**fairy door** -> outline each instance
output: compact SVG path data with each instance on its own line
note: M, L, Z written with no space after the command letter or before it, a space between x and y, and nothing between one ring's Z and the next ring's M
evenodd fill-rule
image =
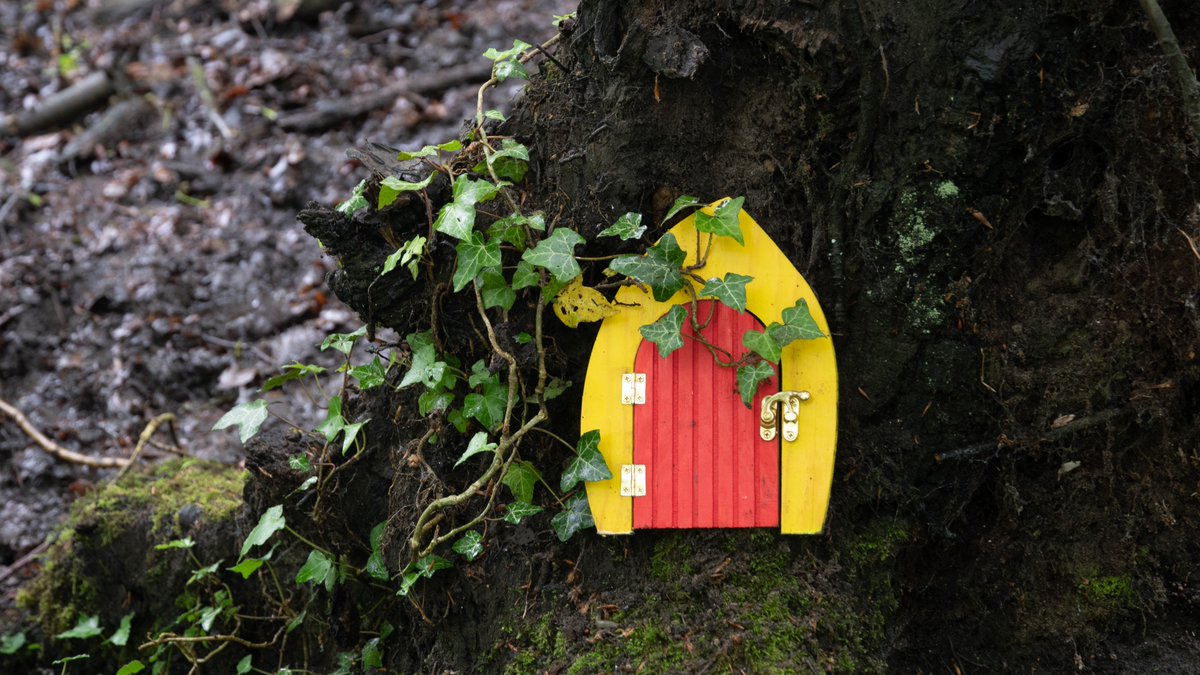
M633 501L633 528L698 528L775 527L779 526L779 442L762 440L757 412L764 397L779 390L776 377L761 385L751 410L739 398L734 368L719 366L710 350L696 339L686 338L683 347L661 359L653 342L643 341L636 356L635 371L646 376L646 402L633 408L633 464L645 467L646 494ZM744 353L740 337L748 330L763 330L762 324L749 313L740 314L716 301L700 301L697 308L703 336L727 361ZM694 334L689 321L684 321L684 335Z
M697 249L710 252L699 273L706 279L721 278L730 273L753 276L746 288L745 314L711 300L697 303L702 320L713 316L703 335L736 359L743 353L742 336L749 330L762 330L762 322L787 322L785 315L802 301L811 313L822 337L795 341L782 348L775 376L758 388L752 409L747 409L737 393L735 369L718 367L706 347L687 337L691 327L684 323L684 346L663 359L639 331L678 305L691 307L691 296L685 289L662 301L636 285L624 286L615 294L621 310L603 321L591 355L581 403L580 432L599 431L598 448L613 478L586 483L589 507L600 534L628 534L640 528L776 527L786 534L817 533L823 529L832 483L836 443L838 386L836 362L829 329L814 292L780 249L745 211L738 212L738 225L743 242L723 235L704 245L693 214L668 231L686 252L685 266L695 265ZM764 397L774 395L792 406L785 415L781 402L777 437L764 419L774 404L762 405ZM627 393L626 384L634 388L641 377L645 393ZM724 200L706 207L710 212Z

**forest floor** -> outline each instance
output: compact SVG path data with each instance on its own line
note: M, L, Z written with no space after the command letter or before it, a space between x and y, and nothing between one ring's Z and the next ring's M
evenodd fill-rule
M491 64L481 56L488 47L507 48L514 39L543 40L553 33L552 16L573 10L571 0L358 2L306 17L303 8L320 2L48 1L0 4L0 112L7 116L38 110L46 99L97 73L106 73L116 93L84 113L24 136L0 128L0 397L23 412L35 426L62 446L88 455L128 457L149 420L162 413L175 413L178 438L189 455L237 464L243 456L235 434L209 432L214 422L234 404L249 397L280 365L296 361L329 365L317 347L326 333L358 328L358 318L328 293L323 280L332 264L294 218L310 199L330 206L344 200L365 173L345 149L370 141L407 148L457 137ZM6 417L0 419L0 572L42 543L73 500L105 479L104 472L52 459ZM365 113L316 128L298 128L290 114L345 106L349 100L405 81L444 83L401 95ZM295 393L277 409L300 424L316 423L317 410ZM0 606L10 609L16 586L37 570L29 564L2 582ZM520 85L512 85L492 99L504 109Z

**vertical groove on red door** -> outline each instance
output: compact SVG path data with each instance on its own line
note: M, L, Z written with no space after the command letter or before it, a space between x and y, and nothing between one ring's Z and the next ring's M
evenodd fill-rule
M634 406L634 463L646 465L647 496L633 498L634 528L771 527L779 524L779 455L777 442L762 442L758 433L758 413L762 397L779 389L774 377L759 390L753 409L746 409L738 396L735 369L717 366L708 350L695 340L685 336L684 346L662 360L654 344L644 340L636 357L635 372L647 374L647 403ZM751 314L740 314L714 301L699 302L700 324L713 313L712 319L704 333L711 343L738 357L746 351L740 337L748 330L762 330L762 325ZM690 322L684 324L684 333L691 334Z

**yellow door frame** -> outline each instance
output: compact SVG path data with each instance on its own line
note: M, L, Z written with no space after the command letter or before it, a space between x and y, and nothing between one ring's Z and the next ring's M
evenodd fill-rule
M755 277L747 286L747 309L766 324L780 320L782 311L804 298L814 320L827 337L793 342L783 349L780 368L781 390L808 391L812 397L800 406L799 436L792 442L781 439L781 532L788 534L820 533L824 524L832 483L836 444L838 386L835 356L827 322L812 288L760 226L743 209L738 215L744 246L728 237L715 237L705 267L698 272L706 278L721 277L731 272ZM656 302L649 293L635 286L622 287L615 295L621 311L603 321L591 355L583 392L581 432L600 429L600 450L614 478L586 484L589 505L599 534L628 534L632 532L632 498L620 496L620 467L633 462L633 408L621 402L621 375L632 372L642 338L638 329L659 319L670 307L690 301L684 289L665 302ZM697 242L707 240L696 231L694 213L669 231L688 252L684 265L695 264ZM704 209L709 213L726 200L718 200Z

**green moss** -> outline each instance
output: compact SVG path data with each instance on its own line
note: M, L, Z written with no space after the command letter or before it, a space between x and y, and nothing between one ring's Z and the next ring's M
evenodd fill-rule
M884 521L876 524L864 534L854 539L849 547L849 557L854 570L861 572L873 566L890 563L897 552L900 545L907 541L908 535L906 529L897 522L891 521Z
M650 566L651 577L657 581L678 583L680 579L694 574L694 570L691 566L690 561L693 551L690 541L680 534L674 533L657 542L651 557Z
M1105 576L1082 582L1079 586L1080 590L1088 600L1102 607L1113 609L1125 609L1134 607L1136 603L1136 595L1133 588L1132 579L1127 576Z
M627 638L619 642L603 642L590 651L577 657L567 671L568 675L579 675L598 672L613 672L621 665L625 665L634 672L659 673L678 671L688 655L679 641L671 639L667 633L655 624L649 622L637 624Z
M934 189L935 195L942 199L951 199L960 195L960 189L950 180L945 180L936 185Z
M30 585L19 601L46 633L53 634L69 628L79 615L104 613L105 607L121 600L96 593L96 585L141 584L168 593L160 584L168 582L167 556L154 556L153 546L181 536L179 513L190 506L198 507L201 522L211 525L228 519L240 509L245 472L221 464L185 459L165 463L148 472L128 474L119 483L108 485L76 503L48 553L42 573Z

